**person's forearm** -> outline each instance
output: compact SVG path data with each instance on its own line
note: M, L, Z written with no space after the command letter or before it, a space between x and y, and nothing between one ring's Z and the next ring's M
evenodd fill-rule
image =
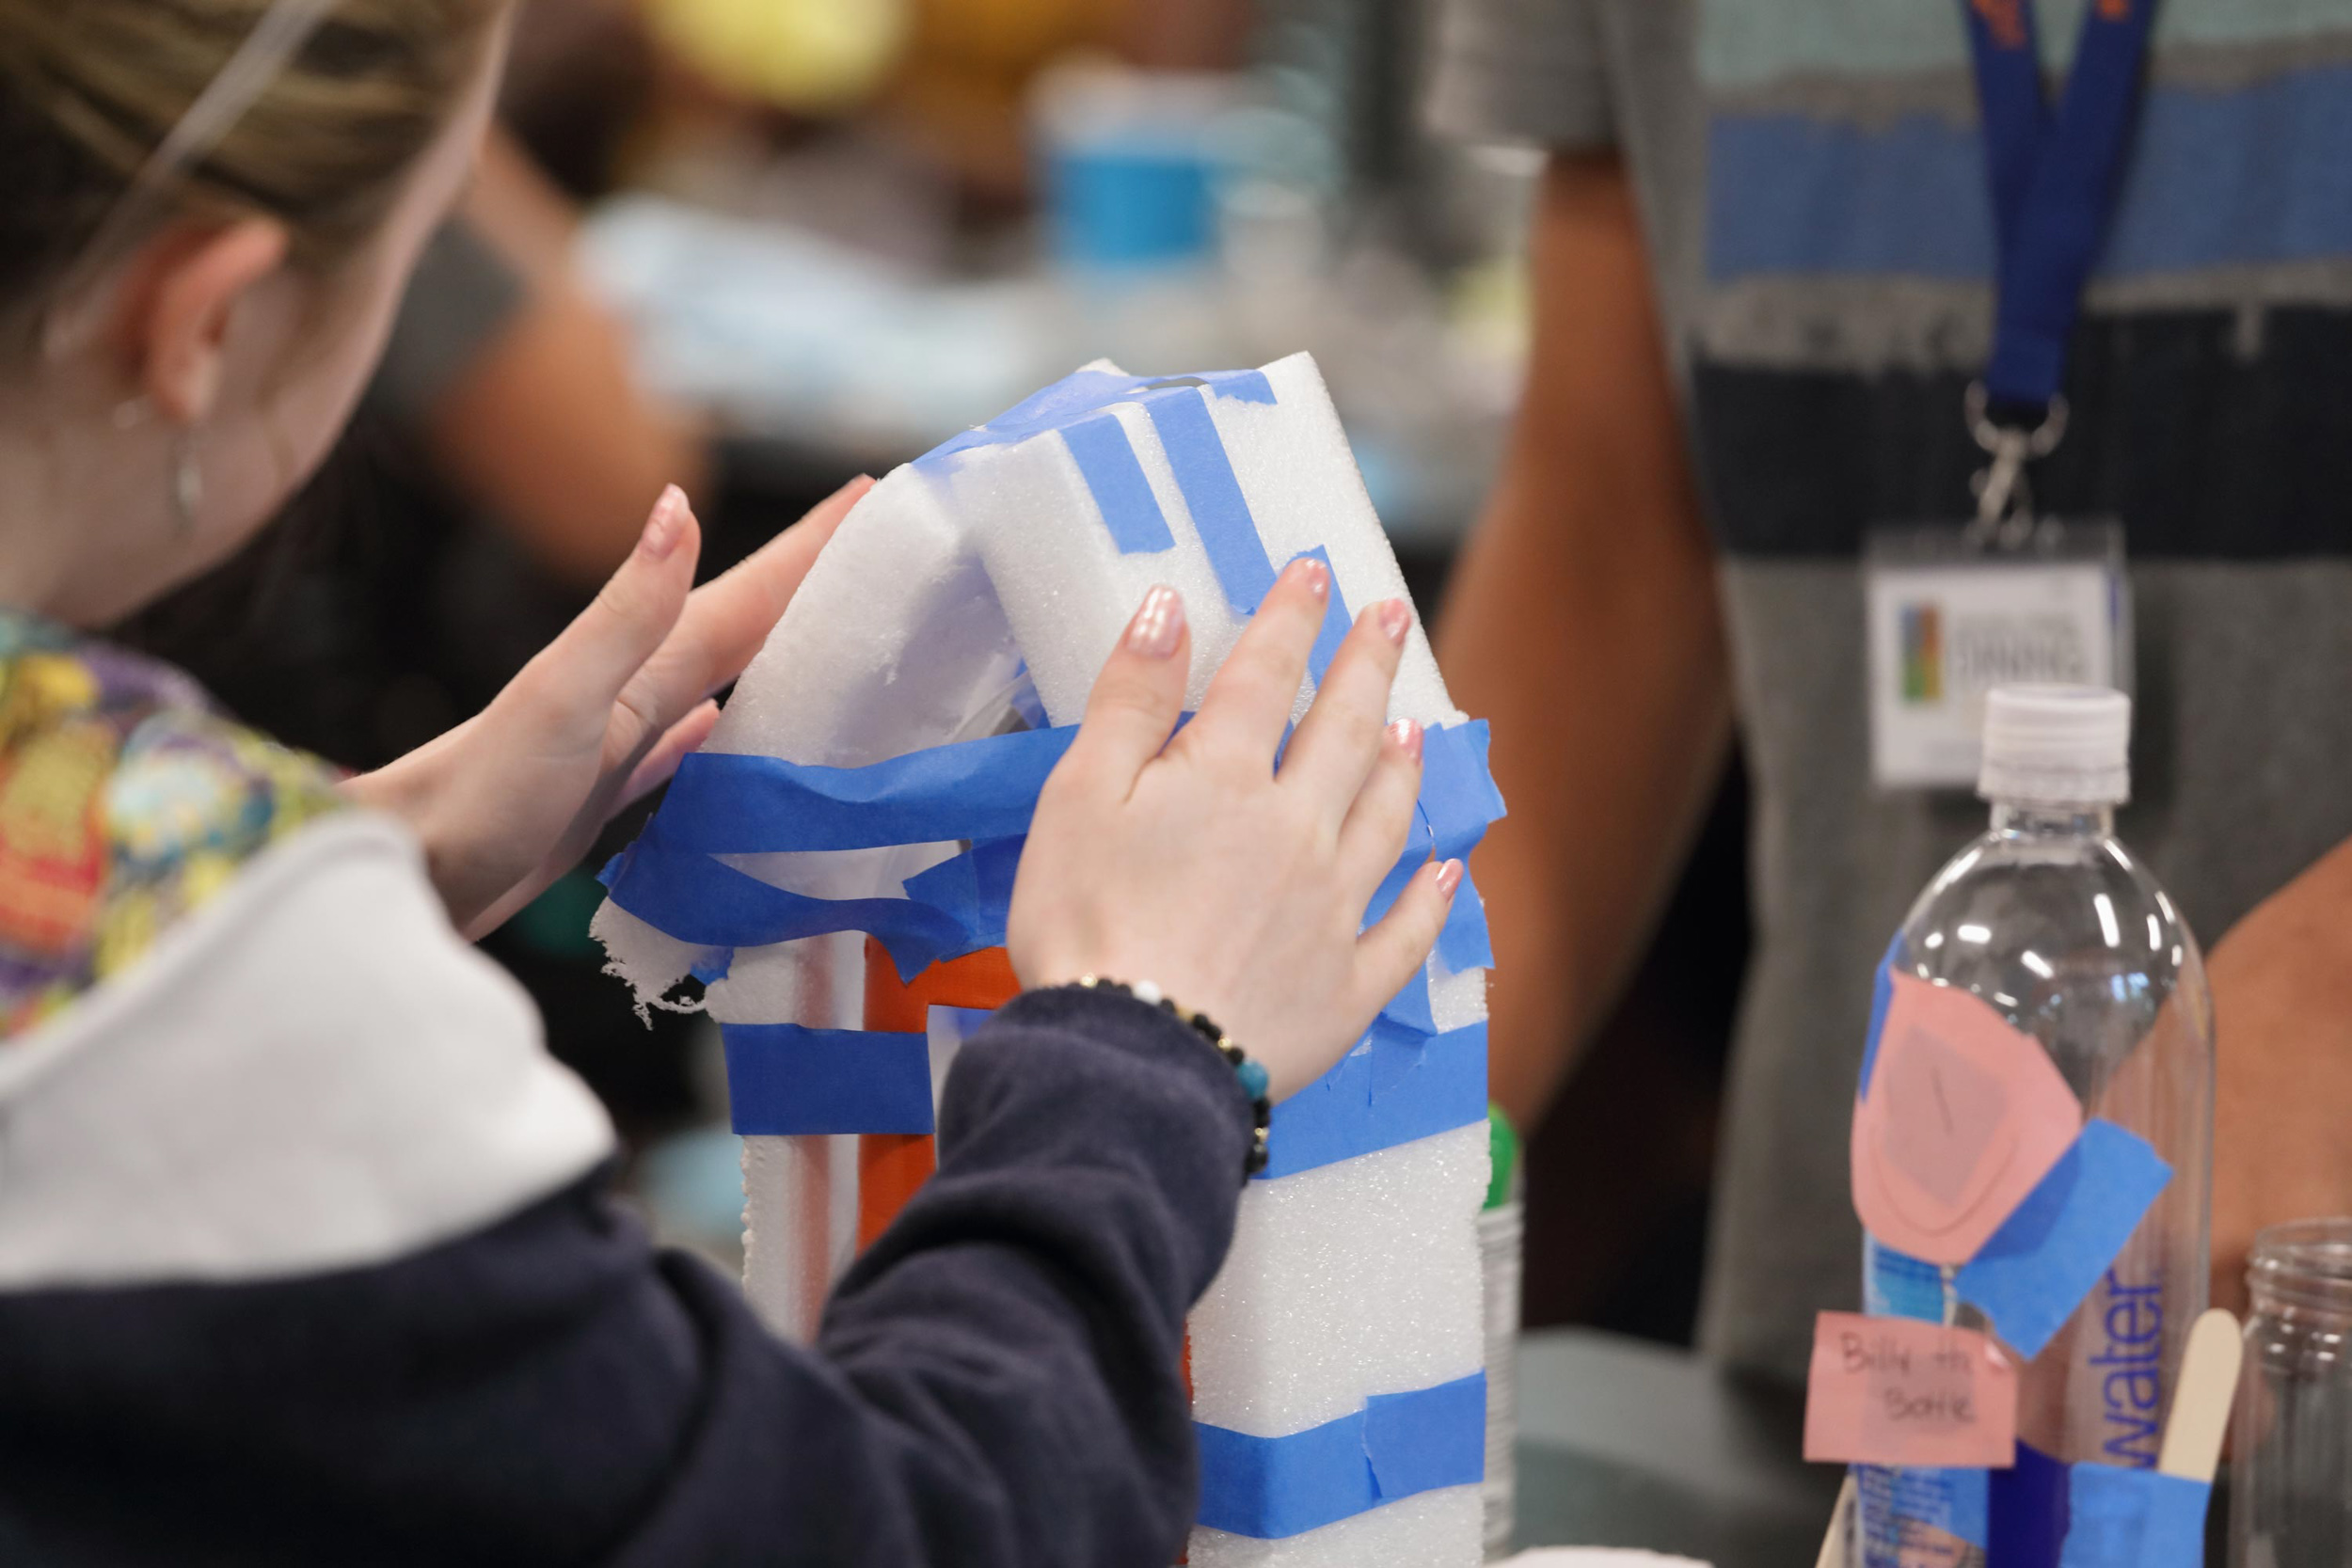
M508 531L540 566L583 588L597 583L627 557L652 500L671 483L701 500L708 465L707 444L689 418L647 390L634 375L622 326L589 295L570 262L576 217L564 197L501 135L486 144L480 176L464 207L464 217L524 282L523 308L474 356L426 414L425 436L432 457L447 480Z
M1494 1097L1521 1126L1539 1119L1584 1037L1613 1003L1648 935L1720 772L1730 732L1729 685L1711 549L1699 517L1633 202L1614 162L1558 159L1545 181L1535 232L1536 336L1527 394L1502 477L1457 570L1438 631L1440 656L1455 703L1493 723L1493 769L1510 808L1475 858L1472 869L1489 907L1497 959L1490 1039Z

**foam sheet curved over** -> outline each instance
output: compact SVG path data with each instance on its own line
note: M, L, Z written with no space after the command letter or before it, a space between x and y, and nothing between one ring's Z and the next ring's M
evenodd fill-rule
M1099 668L1148 589L1168 582L1183 592L1194 636L1189 701L1196 705L1247 622L1232 608L1150 409L1131 401L1109 406L1174 542L1173 549L1122 555L1065 437L1057 433L971 448L944 462L894 471L853 509L731 699L707 749L838 766L861 765L988 731L1023 664L1051 723L1075 723ZM1248 1188L1234 1252L1193 1320L1197 1418L1261 1437L1285 1437L1361 1407L1369 1396L1434 1386L1480 1369L1482 1313L1475 1216L1488 1180L1485 1122ZM1406 592L1315 365L1298 355L1264 368L1272 403L1196 389L1216 434L1272 567L1316 547L1327 552L1338 592L1352 612ZM843 1141L747 1139L748 1291L772 1324L805 1334L854 1218L854 1166ZM1477 1488L1452 1488L1408 1497L1283 1541L1195 1532L1191 1561L1296 1568L1465 1568L1478 1560L1483 1528ZM862 969L855 937L736 951L727 976L707 988L707 1009L722 1022L855 1026ZM796 892L826 896L900 896L898 880L946 847L728 857L738 869ZM595 926L616 967L645 997L666 993L702 956L607 904ZM1459 721L1422 630L1415 625L1393 691L1390 713L1434 726ZM1485 1018L1485 972L1449 974L1432 960L1431 1009L1440 1030Z

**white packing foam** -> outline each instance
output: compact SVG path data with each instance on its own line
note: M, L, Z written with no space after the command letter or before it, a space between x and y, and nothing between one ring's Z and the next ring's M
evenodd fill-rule
M966 539L922 476L903 467L884 479L852 509L801 586L787 612L740 678L704 751L776 757L805 764L859 767L958 736L973 723L976 710L1001 711L1020 660L1010 632ZM728 857L740 870L781 887L819 896L896 896L909 852L895 850ZM644 999L661 996L682 980L700 950L663 939L608 901L592 927L615 967Z
M1190 1318L1195 1417L1200 1421L1257 1436L1288 1436L1361 1409L1369 1397L1433 1386L1477 1372L1483 1362L1482 1277L1475 1222L1490 1176L1488 1131L1485 1121L1368 1155L1248 1185L1225 1266Z
M853 1136L751 1136L742 1139L746 1234L744 1275L747 1295L773 1331L802 1343L813 1339L825 1296L853 1257L857 1225L857 1139ZM839 932L798 942L740 950L723 978L712 982L706 992L707 1009L721 1024L791 1022L822 1028L858 1027L863 1016L863 936Z
M1343 598L1355 614L1379 599L1409 597L1404 578L1373 507L1329 394L1311 356L1300 353L1264 367L1277 400L1272 406L1222 398L1211 400L1211 411L1269 555L1277 565L1318 546L1327 548ZM1391 693L1391 714L1436 727L1458 719L1418 615Z
M1484 1557L1481 1537L1483 1505L1478 1487L1465 1486L1422 1493L1361 1514L1285 1539L1264 1540L1199 1528L1192 1532L1186 1555L1190 1568L1476 1568Z
M1447 971L1440 958L1433 954L1428 964L1432 1018L1438 1031L1446 1032L1482 1022L1487 1018L1486 996L1488 971L1482 968L1454 972Z
M895 470L851 511L729 702L707 750L853 767L993 731L1023 661L1051 722L1075 722L1100 667L1147 590L1165 582L1183 592L1195 639L1188 699L1195 705L1245 625L1226 601L1148 410L1133 402L1111 406L1176 543L1168 552L1120 555L1063 436L974 448L945 466ZM1360 1409L1369 1397L1444 1384L1477 1370L1484 1355L1476 1214L1487 1182L1487 1132L1483 1123L1269 1182L1249 1184L1232 1254L1191 1322L1199 1418L1261 1435L1285 1435ZM1274 567L1320 546L1351 612L1406 591L1312 360L1300 355L1265 368L1273 404L1191 388L1205 404ZM824 1289L846 1263L856 1213L854 1145L850 1139L746 1138L747 1289L771 1324L805 1336ZM1195 1532L1190 1558L1199 1568L1470 1568L1483 1537L1477 1487L1412 1497L1284 1542ZM727 976L707 987L707 1008L721 1022L853 1026L863 1003L861 939L848 935L737 952ZM900 850L726 856L738 869L781 887L822 896L898 896L902 879L953 850L934 845ZM642 997L664 994L700 955L607 904L595 930ZM1394 688L1390 713L1434 726L1460 721L1418 625ZM1431 1006L1439 1028L1458 1028L1485 1017L1484 971L1452 974L1432 960Z
M1120 555L1064 439L1057 436L962 453L942 483L952 510L966 517L1048 715L1057 723L1075 722L1102 664L1146 591L1163 582L1182 592L1194 637L1187 705L1195 705L1243 628L1214 571L1150 415L1139 404L1122 404L1106 410L1120 423L1177 545L1171 552ZM1274 567L1317 546L1327 549L1341 594L1354 614L1379 599L1407 596L1405 581L1370 502L1325 386L1310 356L1299 354L1264 368L1276 403L1255 404L1205 388L1177 393L1205 402ZM1392 695L1390 713L1436 726L1456 719L1423 631L1416 624ZM1303 689L1298 712L1312 694Z
M746 1136L742 1141L746 1237L743 1281L749 1300L772 1331L798 1343L812 1341L827 1293L852 1259L857 1227L857 1139L851 1136Z

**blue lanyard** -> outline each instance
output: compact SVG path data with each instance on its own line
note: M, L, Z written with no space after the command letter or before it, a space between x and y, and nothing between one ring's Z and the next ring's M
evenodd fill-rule
M1983 380L1994 404L2048 409L2062 386L2068 341L2079 312L2083 289L2104 244L2135 122L2142 68L2156 0L2090 0L2076 57L2061 101L2054 112L2044 100L2031 0L1961 0L1971 37L1997 237L1996 317L1993 354Z

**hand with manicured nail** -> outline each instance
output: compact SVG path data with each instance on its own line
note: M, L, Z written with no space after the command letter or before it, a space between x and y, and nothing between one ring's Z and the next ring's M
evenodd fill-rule
M1076 739L1044 787L1015 884L1008 939L1015 973L1031 988L1067 983L1086 974L1156 985L1185 1007L1206 1013L1268 1071L1279 1100L1327 1071L1427 959L1462 874L1459 862L1423 867L1380 924L1358 933L1371 898L1404 851L1419 790L1422 736L1417 724L1383 722L1411 618L1401 600L1371 606L1357 621L1286 749L1281 743L1329 595L1328 569L1305 560L1287 568L1215 679L1192 722L1175 732L1185 691L1190 642L1181 598L1165 587L1148 595L1096 684Z
M475 718L383 769L349 781L352 797L407 820L422 840L430 874L460 932L473 938L492 929L580 860L612 814L661 783L707 736L718 714L711 695L736 678L765 641L834 530L873 482L862 478L846 486L755 554L699 590L692 586L699 547L699 528L683 494L673 486L657 502L637 547L587 609Z

